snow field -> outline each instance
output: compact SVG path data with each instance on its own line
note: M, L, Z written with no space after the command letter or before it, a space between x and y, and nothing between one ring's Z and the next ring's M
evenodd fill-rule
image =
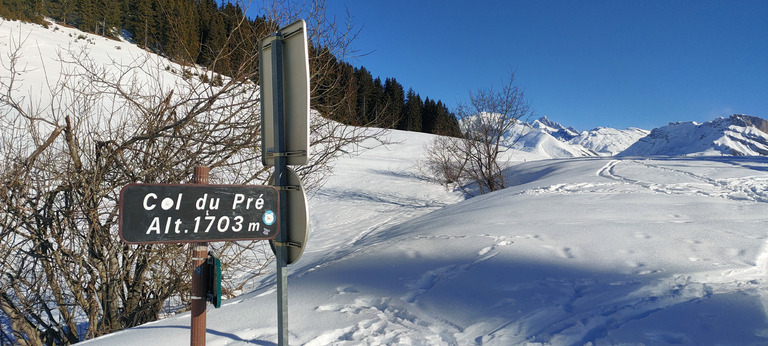
M663 344L762 344L768 337L768 322L766 318L768 254L765 227L768 208L762 192L768 180L768 161L760 158L581 158L519 162L506 172L516 186L467 200L423 179L418 173L418 152L431 136L392 131L393 144L339 160L335 174L310 202L312 225L306 256L289 269L290 344L321 345L499 345L522 344L564 345ZM272 344L276 339L274 278L264 277L258 289L208 311L208 342L212 344ZM187 341L189 317L185 314L102 339L110 344L131 344L139 339L180 344Z
M580 158L545 160L554 156L584 153L542 134L529 136L531 146L507 153L516 163L506 171L510 188L470 199L426 180L419 169L423 148L433 136L392 131L390 145L356 153L338 160L334 174L310 201L310 237L302 260L289 267L289 327L291 344L322 345L503 345L518 344L577 345L652 344L710 344L755 345L768 343L768 245L766 241L768 160L756 157L666 157ZM32 72L60 73L56 52L70 46L90 48L91 58L123 64L148 54L127 43L83 36L68 28L33 29L27 24L0 22L0 45L8 48L12 38L29 36L23 52L29 59L19 85L19 95L45 94L46 78ZM253 291L223 302L222 309L208 309L207 345L272 345L277 340L275 277L268 275L258 278ZM190 316L186 313L86 342L97 345L180 345L189 343ZM588 149L605 148L604 131ZM180 77L161 71L170 83ZM627 143L642 132L629 131ZM689 150L711 150L696 144ZM744 130L747 137L762 135ZM726 139L741 143L734 134Z

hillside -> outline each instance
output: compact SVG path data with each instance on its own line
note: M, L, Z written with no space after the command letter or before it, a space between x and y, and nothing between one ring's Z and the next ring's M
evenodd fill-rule
M756 345L768 343L768 245L765 234L768 211L768 159L761 157L603 157L634 146L647 132L638 129L618 130L602 128L580 132L542 118L510 154L515 163L505 172L511 188L470 199L432 182L419 171L424 148L435 136L414 132L392 131L387 146L364 145L375 149L352 151L338 160L326 183L310 193L310 236L303 259L288 268L290 344L314 345L365 345L398 344L416 345L605 344L717 344ZM191 77L176 65L125 42L84 34L67 27L45 29L31 25L5 22L0 25L0 49L25 41L14 96L44 97L50 82L82 72L65 62L73 56L58 53L85 52L92 61L103 61L107 75L138 61L130 72L149 70L161 81L162 94L145 97L174 101L188 85L205 85L205 91L217 91L198 74ZM276 340L276 298L273 268L267 268L220 308L208 310L207 341L209 345L272 345ZM190 313L184 313L85 342L91 345L173 345L189 343ZM717 135L697 137L700 126L691 124L667 133L666 138L682 138L687 144L710 138L735 148L761 142L763 125L756 119L742 117L710 126L728 132L729 143ZM138 119L127 124L118 118L131 114L108 100L95 105L100 117L80 135L99 138L101 126L131 131ZM167 268L183 268L186 253L182 250ZM94 283L85 275L68 277L66 281ZM75 330L86 328L85 317L81 316ZM9 74L0 68L0 79L7 80ZM147 160L153 169L160 160ZM14 114L7 106L0 114ZM160 281L164 272L152 272ZM140 86L142 79L128 79ZM245 277L252 273L229 273ZM69 238L55 244L67 245Z
M731 157L644 159L584 158L521 162L506 172L516 186L467 200L423 180L416 167L421 149L432 137L415 133L393 132L391 137L399 144L379 148L339 161L334 175L310 202L312 225L306 256L290 268L289 289L290 344L325 345L407 344L412 345L505 345L527 343L550 345L623 344L757 345L768 342L768 320L766 316L768 249L764 230L768 212L768 159ZM208 345L272 344L276 339L274 278L266 275L252 292L224 302L223 308L208 310ZM86 345L181 344L188 342L189 314L184 314L91 341Z

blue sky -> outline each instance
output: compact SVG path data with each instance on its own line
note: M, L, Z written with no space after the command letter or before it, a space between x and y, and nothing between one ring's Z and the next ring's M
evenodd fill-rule
M418 1L391 0L385 1L327 0L327 15L342 21L348 10L360 32L352 47L366 54L349 60L355 66L365 66L374 76L393 77L407 88L412 88L424 97L441 100L451 107L468 100L470 91L489 86L500 87L511 71L515 72L517 84L523 87L536 113L580 130L601 126L624 128L632 126L650 129L675 121L705 121L737 112L768 118L768 0L683 1L621 1Z

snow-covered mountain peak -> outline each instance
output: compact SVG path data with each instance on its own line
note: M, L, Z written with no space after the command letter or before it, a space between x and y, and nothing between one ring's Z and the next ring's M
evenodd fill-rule
M579 135L579 132L571 127L566 127L557 122L550 120L547 116L543 116L536 120L531 123L531 127L545 132L551 135L556 138L564 141L568 141Z
M727 118L723 117L700 124L694 121L670 123L669 125L652 130L649 135L641 139L621 153L622 156L645 156L720 155L745 156L763 156L768 155L768 121L761 118L742 114L734 114Z
M649 131L636 128L622 130L604 127L599 127L589 131L580 132L571 127L567 127L544 116L524 126L519 126L514 129L519 132L519 141L514 145L517 149L539 155L545 158L559 158L593 156L612 156L624 150L639 139L647 135Z

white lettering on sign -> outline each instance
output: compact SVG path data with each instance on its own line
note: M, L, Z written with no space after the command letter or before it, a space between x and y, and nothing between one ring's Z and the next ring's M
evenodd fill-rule
M206 192L202 197L198 198L195 203L195 206L197 210L202 210L206 209L206 202L208 202L208 209L211 210L218 210L220 202L220 198L212 198L208 201L208 195Z
M257 222L249 222L244 225L244 218L240 216L231 217L227 216L198 216L194 218L194 228L190 231L193 233L207 233L215 230L221 233L230 232L239 232L245 230L248 232L259 232L261 229L261 223ZM178 218L168 217L164 218L158 217L154 217L151 222L145 233L148 235L153 233L157 235L173 233L177 234L184 233L189 233L190 229L181 229L182 220ZM270 229L264 229L264 235L269 234Z
M234 197L232 208L234 211L240 203L246 202L244 206L246 210L250 209L252 202L255 209L260 210L263 208L265 202L263 198L263 193L256 199L249 197L246 199L245 195L237 193Z
M153 236L194 233L203 234L208 233L213 235L220 233L259 233L267 236L273 233L272 225L276 222L276 213L268 208L273 208L274 202L265 200L265 193L239 193L223 194L219 192L210 192L202 194L174 192L145 192L140 204L143 210L149 214L149 224L143 223L144 234ZM231 211L227 210L227 206L231 206ZM193 207L193 211L185 210ZM267 198L273 198L270 194Z
M218 217L209 215L204 217L198 216L194 218L194 224L193 233L199 233L197 232L207 233L215 229L217 231L223 233L228 231L239 232L244 229L244 218L241 216L236 216L232 218L228 216L222 216ZM250 232L259 231L260 227L260 222L249 222L247 225L247 231Z
M143 201L143 206L145 210L150 210L154 209L155 205L155 204L150 205L149 206L148 201L150 197L156 199L157 199L157 195L153 193L150 193L146 195Z
M155 231L155 234L166 234L170 233L172 228L174 233L181 233L180 226L182 224L182 220L177 218L174 221L172 217L167 217L164 224L164 229L162 226L160 217L154 217L147 230L145 234L149 234ZM172 223L175 227L171 228Z
M181 203L182 195L184 194L180 193L176 196L176 201L169 197L164 198L161 202L161 208L164 210L169 210L175 207L175 210L179 210ZM144 197L143 202L143 208L146 210L153 210L156 206L155 202L159 197L154 193L149 193Z
M232 211L240 207L246 210L255 209L261 211L266 203L261 193L258 198L248 197L245 194L235 193L232 205ZM221 197L213 197L209 198L207 193L196 200L194 205L197 210L218 210L221 203ZM175 199L168 197L163 198L160 204L161 210L180 210L183 194L179 193ZM154 193L149 193L145 195L142 204L144 210L153 210L157 205L158 196Z

